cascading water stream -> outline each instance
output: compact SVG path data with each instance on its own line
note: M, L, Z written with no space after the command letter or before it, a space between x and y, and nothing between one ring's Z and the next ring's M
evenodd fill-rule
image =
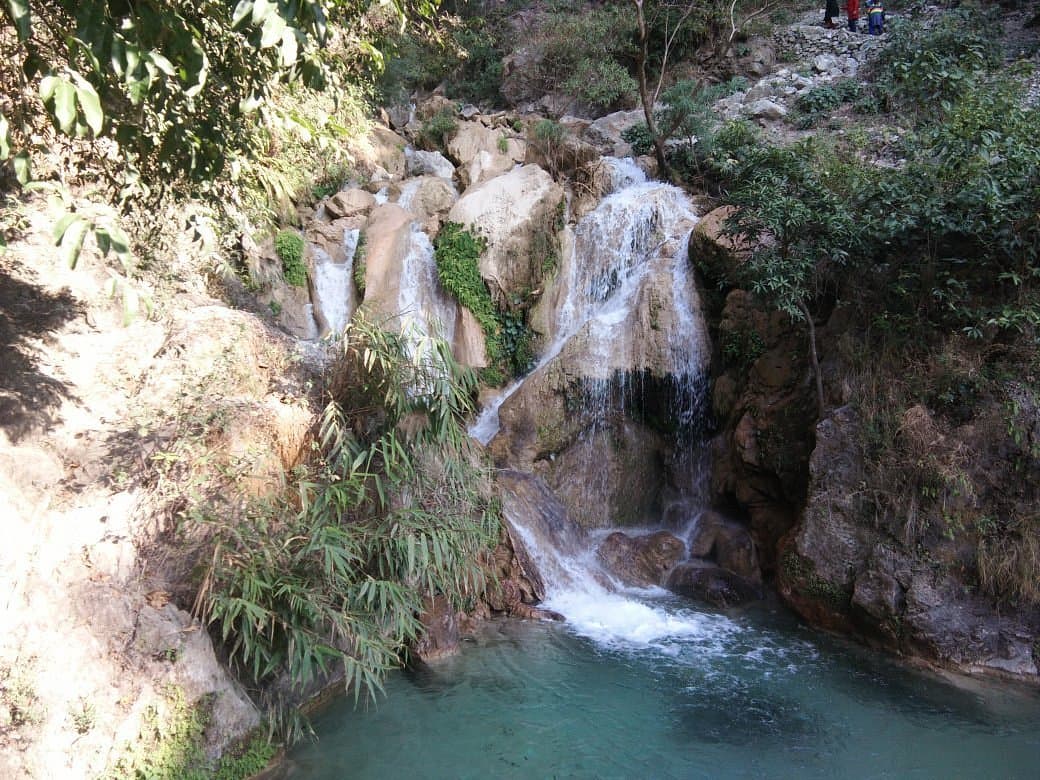
M670 311L661 315L669 383L673 383L673 416L681 426L692 426L702 407L708 347L687 255L688 239L697 217L686 193L672 186L649 181L631 161L607 160L616 189L576 226L573 253L563 259L558 282L564 291L555 314L554 339L528 377L559 357L570 341L580 335L584 369L596 375L585 379L585 411L595 420L606 420L635 390L629 366L650 366L654 362L632 335L631 318L653 275L669 275ZM660 589L626 590L601 569L591 549L562 549L521 523L514 523L547 586L545 606L565 615L572 630L602 643L644 646L723 635L737 628L728 619L676 607ZM470 434L485 444L498 433L498 408L524 384L521 378L491 402L471 428Z
M702 328L691 320L698 309L686 262L688 237L697 218L687 195L676 187L646 180L645 174L630 160L603 158L610 169L610 180L616 191L604 198L597 208L578 223L573 253L563 259L560 283L565 294L555 313L554 338L528 376L536 373L557 357L571 339L584 330L587 335L585 349L591 360L605 369L604 380L616 379L608 373L614 362L619 333L632 309L634 300L650 272L661 270L656 255L669 255L668 271L672 274L676 326L669 331L673 373L691 400L700 395L693 386L701 378L707 350ZM509 385L501 394L489 401L470 429L470 435L485 445L499 432L498 409L523 384L523 378ZM607 404L610 380L590 386L589 403Z
M322 248L314 247L314 272L313 281L315 289L315 296L320 303L321 311L327 324L329 333L338 336L342 332L357 306L356 296L352 280L354 261L361 231L354 229L345 229L343 236L344 263L336 263Z
M426 233L413 224L409 239L409 249L403 261L399 282L397 306L402 318L411 323L420 336L439 336L450 344L453 340L458 306L442 290L436 274L433 245Z

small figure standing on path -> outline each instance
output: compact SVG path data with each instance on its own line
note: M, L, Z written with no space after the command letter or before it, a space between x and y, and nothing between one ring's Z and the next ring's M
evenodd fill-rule
M868 33L871 35L879 35L883 33L884 21L884 6L882 0L866 0L866 9L868 21Z
M837 25L834 19L840 16L840 10L838 0L826 0L826 5L823 26L828 29L835 29Z
M853 32L858 32L859 8L859 0L847 0L846 5L846 10L848 21L848 29Z

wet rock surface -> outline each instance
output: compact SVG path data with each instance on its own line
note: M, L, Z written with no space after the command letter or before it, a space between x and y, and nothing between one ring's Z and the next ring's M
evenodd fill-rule
M677 565L670 573L665 583L666 588L680 595L718 607L723 608L738 606L760 598L762 594L759 588L745 579L710 562L704 561L689 561Z
M605 569L627 586L647 587L661 584L665 576L686 553L686 547L682 541L667 531L660 531L634 537L621 532L615 532L606 537L597 549L596 556Z

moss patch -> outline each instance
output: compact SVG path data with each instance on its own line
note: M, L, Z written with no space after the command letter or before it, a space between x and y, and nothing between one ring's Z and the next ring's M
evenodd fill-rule
M444 225L437 237L435 249L435 259L440 282L455 299L473 313L485 335L487 356L497 373L485 372L484 377L516 376L526 372L533 359L530 331L525 322L523 313L501 312L496 306L479 270L479 259L486 247L486 240L473 234L457 223L448 222Z
M211 716L212 700L204 698L193 704L188 704L180 687L169 687L164 706L152 706L147 710L138 744L130 746L103 777L107 780L136 780L140 778L155 778L159 780L242 780L256 775L268 765L276 751L275 746L263 737L256 736L230 751L215 762L206 760L204 749L204 735Z
M304 242L301 236L294 231L288 230L283 230L276 235L274 241L275 250L282 264L283 275L287 284L296 287L305 287L307 283L307 271L303 260L304 250Z

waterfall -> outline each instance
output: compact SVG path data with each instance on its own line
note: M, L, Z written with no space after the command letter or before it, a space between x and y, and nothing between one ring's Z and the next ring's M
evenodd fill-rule
M417 226L413 224L409 238L409 249L402 263L399 285L397 307L402 318L410 321L420 336L438 336L450 344L453 340L458 305L442 290L436 271L433 245L427 234Z
M574 250L563 258L558 283L563 297L554 314L553 340L528 376L538 372L559 356L570 340L581 334L583 351L588 357L587 364L598 368L598 375L586 384L587 404L602 417L636 390L624 384L631 378L622 374L633 357L618 348L622 345L632 346L625 327L638 295L651 273L670 273L672 280L672 325L667 334L671 374L678 406L673 412L682 425L691 424L702 406L704 370L710 353L703 327L699 321L699 305L688 265L687 250L689 235L698 218L687 195L676 187L646 180L642 172L629 160L603 159L610 168L610 182L619 187L576 225ZM470 429L470 435L485 445L499 432L498 409L523 383L515 382L487 404Z
M553 340L528 377L546 369L553 360L582 360L585 412L596 421L586 435L643 392L642 382L669 383L672 418L684 429L695 429L703 414L709 346L688 258L689 237L698 217L683 190L648 180L631 161L606 159L614 191L576 225L573 251L563 257L557 281L560 299L554 311ZM519 516L512 523L546 583L546 606L565 615L570 629L605 645L665 645L728 632L734 625L723 617L702 614L677 605L677 600L661 588L635 589L622 586L600 567L595 554L596 540L579 550L563 549L533 527L532 521ZM498 408L524 385L521 378L488 404L469 432L485 445L498 432ZM661 312L660 327L643 328L653 335L654 345L646 344L647 333L634 333L633 316L646 311L654 294L669 311ZM600 464L590 463L575 473L594 475ZM691 498L696 501L696 484L691 484ZM679 449L701 450L692 443Z
M356 229L344 229L342 246L345 258L345 262L339 263L335 262L326 251L316 246L312 247L314 259L314 275L313 280L315 296L328 327L329 333L337 336L341 334L357 305L356 296L352 279L355 255L359 241L360 231Z

